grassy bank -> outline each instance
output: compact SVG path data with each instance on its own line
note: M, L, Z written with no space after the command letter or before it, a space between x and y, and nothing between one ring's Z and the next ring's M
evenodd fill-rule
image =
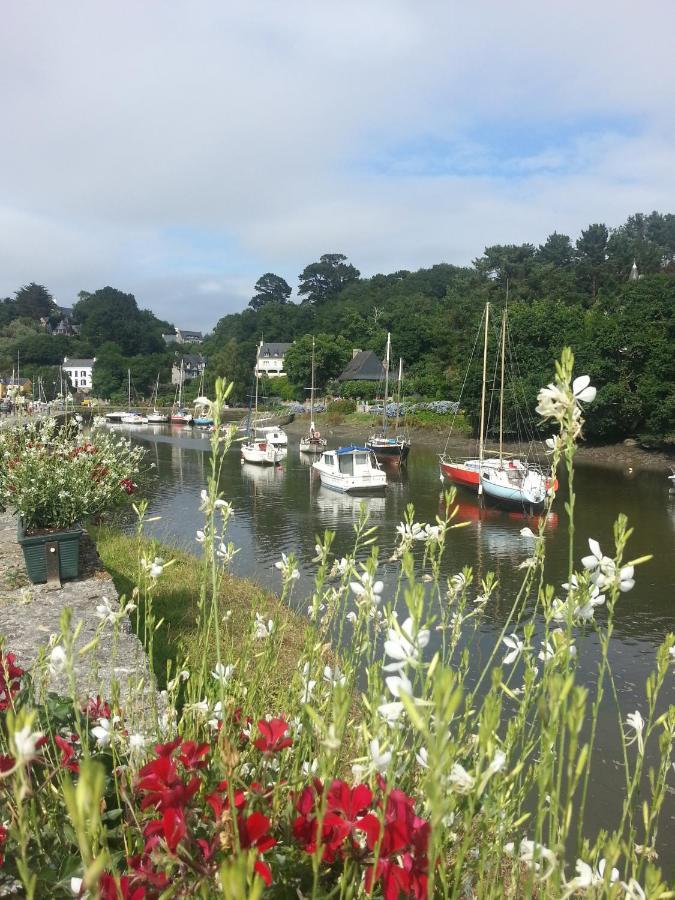
M453 419L453 415L437 413L430 410L421 410L401 421L399 428L412 429L424 429L441 433L447 433L453 424L453 432L457 435L470 435L471 431L470 425L461 412ZM328 411L315 416L317 428L342 425L351 426L360 426L368 428L376 428L380 426L382 420L380 416L357 412L345 413ZM308 420L308 416L297 416L300 421ZM394 423L392 419L390 426L393 430Z
M144 555L150 558L158 556L172 563L165 568L153 591L153 608L155 621L163 620L162 626L155 632L152 664L161 687L165 687L167 666L173 666L187 656L196 660L205 654L209 664L216 664L215 647L199 645L198 606L204 571L201 559L183 550L150 540L127 535L108 524L90 529L101 559L112 577L119 594L131 599L139 574L139 558ZM228 643L234 648L247 644L253 612L259 612L264 618L276 620L281 639L275 671L271 673L265 686L273 703L277 696L283 697L294 674L303 645L307 621L284 604L273 594L264 590L251 580L225 575L221 588L219 600ZM132 618L132 624L138 635L144 618L142 600Z

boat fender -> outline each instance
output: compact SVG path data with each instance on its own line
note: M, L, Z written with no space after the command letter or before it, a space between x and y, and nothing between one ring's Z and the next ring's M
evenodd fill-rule
M318 439L319 437L320 439L321 435L319 431L315 431L314 433L314 437Z

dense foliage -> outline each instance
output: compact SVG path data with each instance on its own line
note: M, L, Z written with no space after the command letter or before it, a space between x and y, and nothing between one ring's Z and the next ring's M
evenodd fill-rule
M675 416L675 214L632 215L625 224L613 230L598 222L584 229L576 242L554 231L539 247L532 244L489 246L470 268L441 264L414 272L403 271L360 279L339 254L327 254L300 275L299 303L268 302L221 318L205 348L210 355L236 350L242 375L251 371L260 334L271 340L300 342L300 349L289 354L289 380L301 398L306 387L308 335L336 344L335 360L342 359L342 347L372 349L383 357L387 331L391 332L394 363L402 356L406 371L405 394L456 400L459 396L487 301L491 301L495 333L491 336L489 368L493 373L498 345L499 318L508 294L510 347L507 398L509 429L515 429L514 398L519 396L521 409L533 408L536 389L545 376L548 362L566 344L574 345L577 358L599 387L596 415L588 426L588 439L609 442L628 436L662 438L671 432ZM462 402L475 423L480 386L479 351L469 373Z

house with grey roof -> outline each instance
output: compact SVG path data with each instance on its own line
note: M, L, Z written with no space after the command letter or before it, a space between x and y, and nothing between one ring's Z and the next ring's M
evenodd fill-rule
M181 362L184 382L197 378L204 372L207 361L205 357L199 354L182 354L173 364L171 378L172 384L179 385L181 378Z
M273 342L261 342L259 348L257 370L258 375L266 375L271 378L283 376L286 374L284 370L284 356L293 343Z
M93 376L93 370L96 359L87 359L69 358L65 357L62 366L63 372L67 375L72 387L79 391L88 392L92 390Z
M355 350L353 352L353 357L340 375L337 380L341 382L356 381L363 381L378 382L384 379L384 366L382 362L372 350Z

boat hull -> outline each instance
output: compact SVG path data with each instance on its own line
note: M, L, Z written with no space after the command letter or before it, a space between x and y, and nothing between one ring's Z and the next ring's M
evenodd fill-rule
M327 448L327 441L323 439L302 439L299 444L299 452L316 455L320 455Z
M537 511L541 511L545 504L545 497L535 497L522 488L492 483L487 479L482 479L482 490L486 499L504 507Z
M322 485L338 492L355 494L360 493L368 493L382 491L386 488L387 481L385 473L377 473L370 477L362 476L345 476L335 475L318 469Z
M477 493L480 481L478 460L472 461L465 463L455 463L441 460L440 467L442 475L452 482L467 488Z
M242 461L258 465L276 465L284 458L285 454L282 450L264 442L258 442L253 444L243 444L241 448L241 453Z
M399 443L394 441L385 443L379 443L368 441L365 446L371 450L379 460L386 461L406 462L410 449L410 444L406 442Z

